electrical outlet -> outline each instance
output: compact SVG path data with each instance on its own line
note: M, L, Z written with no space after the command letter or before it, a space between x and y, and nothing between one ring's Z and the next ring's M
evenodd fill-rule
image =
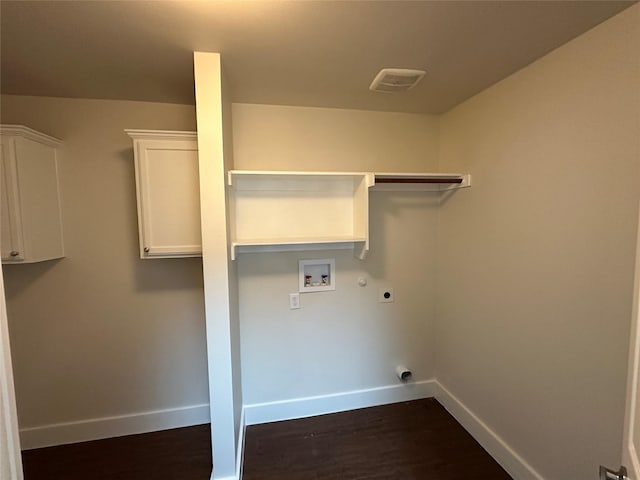
M393 288L379 288L378 302L383 303L395 302L394 301L395 297L394 296Z
M299 293L293 293L289 294L289 303L290 309L299 309L300 307L300 297Z

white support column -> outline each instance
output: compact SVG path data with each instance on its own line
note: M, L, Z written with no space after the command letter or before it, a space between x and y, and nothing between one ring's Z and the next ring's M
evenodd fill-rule
M230 104L223 101L223 87L220 55L216 53L194 52L194 64L199 160L204 289L209 377L209 390L212 428L213 468L212 480L237 479L240 467L239 462L243 429L241 417L242 405L239 358L236 265L229 260L228 225L225 172L231 165Z

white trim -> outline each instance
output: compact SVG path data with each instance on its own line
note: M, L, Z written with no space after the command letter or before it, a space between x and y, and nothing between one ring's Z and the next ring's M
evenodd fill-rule
M236 476L238 480L242 479L243 472L244 456L245 443L246 425L245 409L243 406L242 410L240 422L240 427L238 435L239 435L237 447L236 472Z
M171 131L155 130L133 129L124 129L125 133L134 140L147 140L151 139L158 140L197 140L197 132L193 131Z
M495 432L445 387L436 380L434 386L436 399L474 438L515 480L544 480L544 478L516 452Z
M8 135L19 136L56 148L62 144L62 140L56 138L22 125L9 125L5 124L0 126L0 135Z
M11 478L17 480L23 480L20 438L18 430L18 423L11 356L7 314L2 269L0 264L0 460L6 466L0 474L4 479L4 474L8 471Z
M628 477L636 479L640 474L640 461L635 440L640 423L637 417L640 412L638 405L638 382L640 374L640 261L640 218L638 222L636 247L635 268L632 307L632 315L630 333L625 411L622 452L622 463L628 470Z
M292 399L288 400L245 405L244 411L246 424L251 425L320 415L418 399L433 397L436 390L436 383L434 379L421 381L334 394Z
M127 435L137 434L209 423L209 404L191 406L144 412L135 414L98 418L65 423L53 424L30 428L21 429L22 448L26 450L50 446L88 441Z

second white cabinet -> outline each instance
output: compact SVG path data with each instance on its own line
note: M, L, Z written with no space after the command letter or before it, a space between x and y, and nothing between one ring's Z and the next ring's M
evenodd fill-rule
M139 228L140 258L169 258L202 256L200 217L199 178L197 136L195 132L136 130L124 130L133 139Z
M59 191L57 149L62 143L57 139L23 126L15 125L1 125L0 130L0 204L1 234L0 249L3 263L33 263L65 257L64 253L60 196Z

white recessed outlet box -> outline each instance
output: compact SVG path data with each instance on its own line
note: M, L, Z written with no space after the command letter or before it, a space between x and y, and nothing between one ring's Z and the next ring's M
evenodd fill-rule
M395 297L394 296L393 288L380 288L379 291L378 298L378 302L383 303L389 303L394 302Z
M324 291L335 290L335 259L315 259L313 260L299 260L299 292L303 293Z

